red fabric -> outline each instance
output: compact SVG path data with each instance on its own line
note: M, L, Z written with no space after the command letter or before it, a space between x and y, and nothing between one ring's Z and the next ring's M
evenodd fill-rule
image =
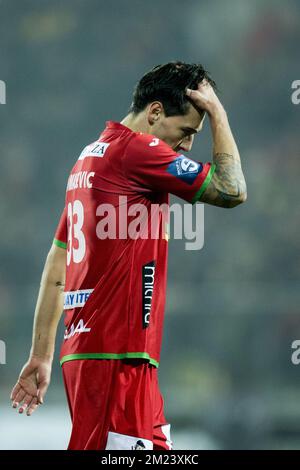
M66 205L55 235L55 239L68 244L65 292L75 292L90 291L84 305L65 308L66 337L61 350L61 357L72 354L123 354L132 353L136 356L147 354L158 363L160 359L167 280L167 252L166 219L158 209L158 237L102 239L96 234L101 219L96 210L106 202L116 207L117 235L119 231L119 215L123 208L118 196L126 196L128 209L137 203L147 209L144 232L148 234L154 217L151 212L155 204L168 206L170 192L191 202L204 181L210 168L210 164L200 164L174 152L168 145L151 135L136 133L118 123L109 122L98 141L86 147L74 166L69 177L66 194ZM154 284L150 312L145 326L145 308L143 311L143 268L155 264Z
M165 418L163 408L164 403L159 388L156 368L148 363L142 361L108 360L77 360L64 363L62 369L72 422L72 431L68 449L73 450L105 450L109 431L149 440L153 442L154 450L170 450L166 437L162 431L161 427L167 424Z

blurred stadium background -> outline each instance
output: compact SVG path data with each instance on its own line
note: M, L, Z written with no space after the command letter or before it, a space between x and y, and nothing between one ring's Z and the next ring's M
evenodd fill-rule
M248 202L231 211L205 206L205 247L199 252L184 251L184 242L170 240L168 297L160 378L168 418L172 424L175 448L188 449L300 449L300 368L291 363L291 342L300 338L299 179L300 136L299 129L300 107L291 103L291 82L299 78L300 6L298 0L225 0L147 1L55 0L1 0L0 5L0 78L7 84L7 104L0 106L1 127L0 192L1 245L0 285L1 311L0 337L7 345L7 365L0 365L0 449L43 449L66 448L70 424L58 360L58 347L51 385L44 406L30 418L18 416L9 407L9 392L29 352L33 314L42 269L64 202L64 193L68 173L83 146L97 137L108 119L120 120L128 109L134 84L141 75L154 65L176 59L203 63L216 81L239 145L248 187ZM197 137L191 156L201 161L211 160L211 140L207 122L204 132ZM58 335L58 345L63 333L62 325Z

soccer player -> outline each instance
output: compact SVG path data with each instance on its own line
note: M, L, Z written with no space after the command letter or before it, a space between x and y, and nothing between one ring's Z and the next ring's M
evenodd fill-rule
M164 215L159 206L168 204L170 192L190 203L202 202L226 208L233 208L246 200L246 187L238 150L229 125L227 115L215 92L215 83L201 65L172 62L154 68L143 76L136 86L129 114L120 123L109 121L98 139L84 148L74 166L67 182L65 205L44 268L35 314L31 353L11 393L12 407L31 415L43 401L50 379L56 331L61 314L64 309L66 330L61 350L61 364L72 423L72 431L68 449L171 449L170 427L164 415L164 403L158 386L157 371L160 359L165 299L167 263L167 240ZM201 163L190 159L181 153L191 151L194 137L201 129L206 114L210 122L213 144L213 163ZM128 230L138 207L142 214L140 219L141 231ZM156 217L155 236L150 235L150 227Z

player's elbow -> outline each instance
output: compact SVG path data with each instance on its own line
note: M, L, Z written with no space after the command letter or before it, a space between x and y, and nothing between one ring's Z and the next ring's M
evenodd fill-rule
M239 205L242 204L247 201L247 192L246 190L242 192L241 192L237 198L236 203L234 207Z
M245 189L240 196L240 204L246 202L247 198L247 190Z
M224 193L224 192L219 195L221 195L220 204L218 204L222 207L231 209L243 203L247 200L247 194L246 190L240 192L236 195L228 194Z

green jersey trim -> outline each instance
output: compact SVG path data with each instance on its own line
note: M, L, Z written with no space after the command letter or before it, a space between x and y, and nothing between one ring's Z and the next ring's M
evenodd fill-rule
M54 238L53 243L57 246L62 248L67 249L67 244L58 240Z
M118 354L112 353L86 353L72 354L61 357L63 358L59 361L61 366L66 362L74 360L87 359L145 359L149 361L153 365L158 368L160 363L150 357L148 353L142 352L135 352L137 353L131 352L133 353L122 353Z
M210 169L205 179L200 188L197 192L192 200L192 204L193 204L199 200L204 192L207 188L209 184L210 183L216 168L216 164L212 164Z

